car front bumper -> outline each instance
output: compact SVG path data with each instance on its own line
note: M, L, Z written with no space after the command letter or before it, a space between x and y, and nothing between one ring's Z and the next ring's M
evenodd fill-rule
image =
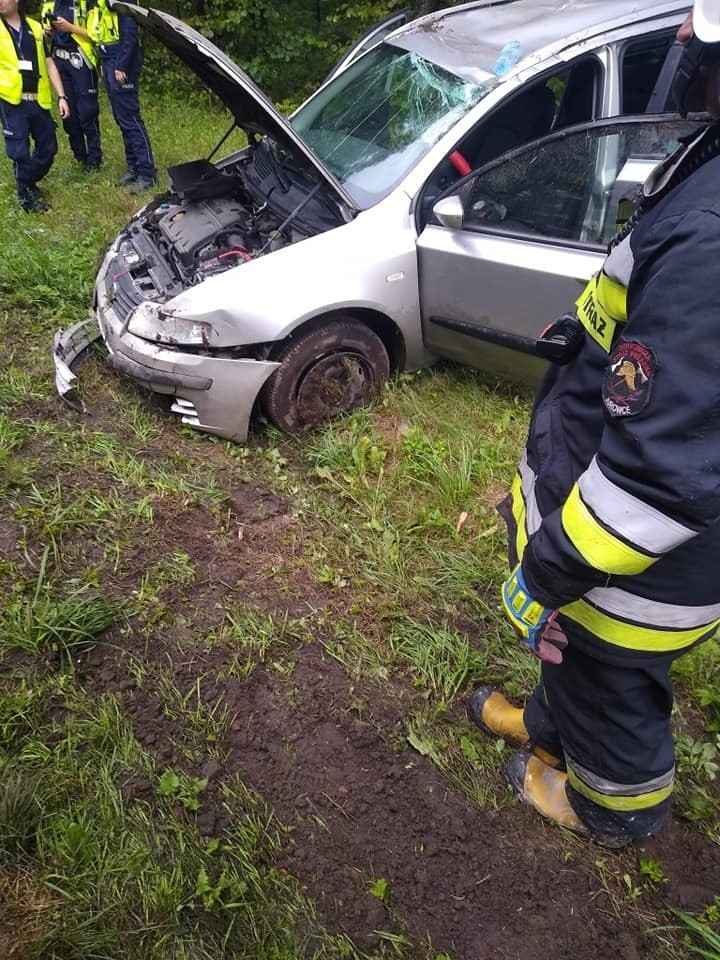
M96 313L99 330L93 334L87 319L56 335L54 353L57 389L65 398L72 394L76 377L71 368L78 356L92 341L101 335L108 349L108 362L116 370L131 377L151 391L174 397L170 410L179 415L183 423L200 430L237 442L244 442L247 438L251 413L260 389L279 363L242 358L201 355L155 344L130 333L109 302L102 303L102 297Z

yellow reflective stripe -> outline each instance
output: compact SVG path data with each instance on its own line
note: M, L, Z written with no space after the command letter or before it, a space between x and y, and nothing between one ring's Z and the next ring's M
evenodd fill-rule
M652 807L667 799L672 794L673 784L653 791L635 796L620 796L604 794L595 790L579 779L569 765L567 771L568 780L575 790L598 805L619 812L630 812Z
M627 290L625 286L610 277L601 270L597 277L596 293L597 299L602 308L618 322L623 323L627 321Z
M562 509L561 518L563 529L574 546L589 565L610 574L621 575L632 575L642 572L654 563L657 558L644 554L629 546L606 530L594 517L583 501L577 483L573 487Z
M590 280L582 293L576 302L577 315L580 322L589 334L608 354L612 346L617 321L607 312L599 301L597 294L597 276L593 276Z
M512 510L513 517L516 525L516 540L515 545L518 559L522 558L525 549L527 545L527 534L525 522L525 508L521 485L521 478L517 473L511 486Z
M716 620L702 626L684 630L667 630L627 623L600 611L585 600L580 599L560 608L561 613L580 625L604 641L628 649L652 652L668 652L685 648L712 632L720 625L720 620Z

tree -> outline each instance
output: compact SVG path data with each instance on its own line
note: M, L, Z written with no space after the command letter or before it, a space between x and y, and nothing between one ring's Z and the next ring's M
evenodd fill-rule
M414 17L418 17L426 15L448 6L448 2L445 0L416 0L412 7Z

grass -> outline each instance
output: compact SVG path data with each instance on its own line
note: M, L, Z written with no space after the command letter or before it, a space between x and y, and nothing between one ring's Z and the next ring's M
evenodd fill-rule
M720 960L720 929L718 925L720 918L720 901L716 898L715 904L711 905L702 916L697 917L680 910L674 909L670 911L673 917L680 921L680 929L684 934L684 945L689 954L705 958L705 960Z
M4 740L0 760L0 877L8 895L8 908L17 912L10 955L42 958L149 957L266 957L294 959L300 956L360 958L347 939L325 933L291 875L270 866L281 850L285 831L259 797L237 778L223 784L221 798L230 825L221 843L199 835L196 818L208 783L179 769L161 771L133 737L131 725L116 697L89 698L63 675L45 680L43 692L44 709L37 710L15 698L0 696L0 717L7 731L12 720L13 737ZM50 752L44 746L51 732L55 746ZM23 710L24 723L17 724L17 709ZM141 790L134 796L129 787L139 783ZM14 877L16 896L10 888Z
M463 699L477 681L496 683L520 700L534 684L538 667L517 642L499 609L498 588L506 568L504 529L494 508L509 484L526 428L530 395L448 366L396 378L377 404L298 440L258 426L248 447L235 446L182 428L128 381L119 380L94 356L84 366L79 386L91 413L67 413L54 397L49 348L54 330L86 315L99 252L142 201L112 186L125 165L106 103L102 106L106 167L94 179L81 176L63 143L48 183L54 210L42 219L16 216L9 165L0 165L0 590L0 937L11 960L118 957L130 960L204 958L436 958L432 946L398 931L379 931L375 950L365 955L345 937L324 928L300 883L284 866L290 826L277 821L267 801L235 774L211 783L201 773L206 758L223 759L221 743L234 718L224 691L268 674L281 677L291 696L296 661L308 644L320 644L348 678L347 710L398 749L410 747L437 767L449 786L491 812L509 801L500 771L508 750L467 727ZM679 809L696 828L720 843L720 806L716 786L720 725L720 647L711 641L676 663ZM160 167L206 153L227 127L227 117L202 100L178 104L146 98L145 113ZM127 699L103 689L105 663L113 660L173 733L166 751L141 745L144 721L129 713ZM232 512L230 490L271 490L288 504L286 516L251 520ZM624 868L609 880L624 912L638 908L627 895L650 881L641 869ZM232 825L220 841L201 833L198 820L211 804ZM401 720L390 725L366 706L377 695L401 708Z

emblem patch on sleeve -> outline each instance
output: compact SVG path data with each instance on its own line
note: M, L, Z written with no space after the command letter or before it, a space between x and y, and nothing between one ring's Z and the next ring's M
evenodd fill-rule
M657 369L657 362L653 351L638 342L630 341L618 344L610 357L603 384L602 396L605 407L612 417L632 416L641 412L649 402L653 379Z

